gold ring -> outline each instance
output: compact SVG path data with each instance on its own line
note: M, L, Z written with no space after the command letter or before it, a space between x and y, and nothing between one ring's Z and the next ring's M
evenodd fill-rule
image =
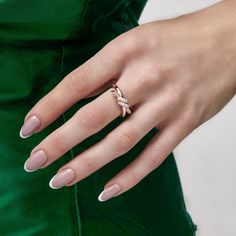
M123 95L121 91L117 85L116 82L112 82L111 85L111 90L110 90L116 98L119 106L121 106L122 110L122 117L123 117L127 114L125 113L131 114L132 112L128 103L128 100L127 99L123 97Z

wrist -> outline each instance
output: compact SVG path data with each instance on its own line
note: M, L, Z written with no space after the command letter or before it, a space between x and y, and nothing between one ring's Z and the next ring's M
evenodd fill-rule
M200 33L211 37L213 41L222 45L223 46L229 46L235 49L236 43L236 0L227 0L220 2L201 10L183 16L183 18L188 17L188 19L183 19L198 28Z
M209 52L217 52L219 56L224 58L225 64L227 64L229 69L230 73L232 73L232 79L235 86L235 92L236 90L236 0L226 0L206 8L202 10L179 17L196 29L197 28L200 30L193 30L199 38L203 36L205 39L204 48Z

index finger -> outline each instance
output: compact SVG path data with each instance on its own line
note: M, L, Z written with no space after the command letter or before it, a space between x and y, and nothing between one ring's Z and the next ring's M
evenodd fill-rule
M122 62L121 58L121 54L116 52L118 51L116 47L117 43L110 42L92 57L83 64L78 67L71 72L46 95L39 100L27 114L24 120L24 124L20 131L20 136L23 138L27 138L33 133L40 131L46 127L60 116L64 112L70 107L77 102L88 95L96 89L105 84L109 80L117 76L120 71L121 66Z

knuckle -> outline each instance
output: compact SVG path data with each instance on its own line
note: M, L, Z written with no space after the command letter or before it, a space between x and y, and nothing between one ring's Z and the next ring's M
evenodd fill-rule
M182 134L185 136L193 131L197 126L197 120L195 114L195 113L191 112L194 110L191 108L189 109L187 109L178 116L177 118L181 127L182 127Z
M54 150L58 153L63 154L67 152L68 150L65 145L64 142L63 138L59 135L58 134L50 138L51 139L50 141L50 145L53 149Z
M150 60L149 62L142 66L142 70L137 77L138 81L136 86L138 87L138 91L142 91L143 89L147 89L147 91L154 91L154 92L159 88L164 86L165 84L171 72L168 70L170 70L168 65L158 65L158 66ZM168 87L167 92L173 97L174 92L175 93L179 91L176 91L178 87L176 82L176 86L172 80L170 84Z
M159 65L158 68L157 67L159 77L163 78L164 79L169 78L173 70L173 67L175 66L171 65L171 63L163 63Z
M127 32L122 34L118 37L121 39L120 42L120 47L122 51L122 55L125 57L126 57L133 53L133 52L137 52L137 50L141 49L140 41L136 35L135 33L130 33L132 32L127 33Z
M92 173L96 171L97 168L93 161L87 158L84 158L80 165L81 170L83 174L83 175L87 176L89 174L87 173Z
M166 158L167 154L164 150L159 150L157 154L155 156L151 155L147 158L151 166L152 167L156 168L156 167L160 166L160 165L164 160Z
M128 151L133 147L137 140L137 135L135 131L129 128L127 128L122 131L123 132L118 132L115 137L115 142L116 142L115 146L115 150L119 152L120 153L124 153Z
M156 90L157 84L158 84L160 79L158 75L158 72L155 67L152 63L146 63L148 64L144 65L141 72L139 72L139 76L137 77L138 81L137 82L137 86L141 89L146 88L151 89L155 88Z
M76 95L77 96L82 97L88 92L89 88L89 84L90 78L88 74L85 69L82 69L75 71L69 76L70 86L73 89L70 91L74 91Z
M159 76L155 73L151 73L153 72L149 73L148 72L148 76L147 74L145 81L144 79L143 82L141 84L142 88L146 88L150 90L151 92L154 88L156 91L157 87L158 85L159 87L160 80Z
M183 105L184 101L185 103L184 94L181 89L178 85L173 85L171 86L170 84L168 91L169 89L168 93L169 93L168 99L169 103L173 106L179 106L179 103Z
M99 128L104 126L106 122L106 117L104 111L99 105L94 106L90 106L88 105L83 107L82 107L80 111L81 113L79 120L81 123L85 128L94 129L99 129Z
M57 112L55 108L56 106L55 107L52 101L54 101L48 97L47 98L45 97L42 101L42 106L45 110L46 109L47 114L51 114L49 115L52 116L56 115Z
M129 173L129 178L128 178L130 183L132 184L130 185L134 185L140 182L143 177L139 174L136 172L130 170Z
M192 108L188 108L185 112L184 115L184 119L185 123L192 123L193 119L195 115L195 113L193 109Z
M194 109L194 106L191 106L187 108L185 112L183 116L184 116L183 120L184 120L185 125L188 130L191 131L199 126L201 119L199 114L201 113L197 113L196 109Z

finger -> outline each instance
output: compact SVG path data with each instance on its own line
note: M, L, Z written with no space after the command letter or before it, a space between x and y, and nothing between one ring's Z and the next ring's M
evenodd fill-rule
M111 132L102 140L91 147L76 157L58 170L57 174L67 169L73 169L74 175L74 180L69 183L64 183L64 185L70 186L88 176L117 157L118 157L130 150L148 131L153 128L158 120L156 114L154 117L153 112L149 105L142 105L137 108L134 113L123 122ZM142 115L145 114L150 117L148 120ZM158 116L160 120L163 117ZM62 184L57 182L56 184L58 185Z
M104 92L108 89L109 89L111 82L109 81L107 82L96 90L86 96L84 96L84 98L88 98L99 95L100 94Z
M25 164L25 171L32 171L37 169L46 167L59 158L73 147L84 140L88 137L94 134L103 128L118 116L121 115L121 108L118 104L117 98L112 94L111 89L109 89L91 102L87 104L80 109L65 123L60 127L54 131L49 135L35 147L31 152L31 154ZM134 97L127 86L123 88L118 81L117 84L120 88L121 87L124 95L127 99L131 107L136 103L137 96ZM39 157L37 153L38 150L41 150L41 156L44 156L43 160L39 162Z
M101 201L105 201L112 197L118 196L133 187L152 171L158 167L181 141L190 133L189 129L181 119L177 120L179 121L174 120L167 124L167 126L162 129L157 133L138 157L133 161L125 168L115 176L106 184L102 193L97 197Z
M27 114L24 120L24 125L28 119L28 125L23 126L20 132L20 136L23 138L29 137L32 133L39 132L51 123L61 115L65 111L74 104L91 93L91 92L105 84L109 80L115 77L117 77L121 70L122 61L120 54L116 52L116 43L113 42L108 44L101 50L95 55L83 64L74 70L70 73L55 87L46 95L37 102L34 106ZM33 119L29 119L32 115Z

